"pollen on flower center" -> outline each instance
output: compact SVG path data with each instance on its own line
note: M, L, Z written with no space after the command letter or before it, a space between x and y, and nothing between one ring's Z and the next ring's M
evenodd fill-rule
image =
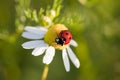
M63 45L65 44L61 45L56 43L55 40L58 36L59 33L63 30L67 30L69 29L62 24L57 24L55 25L54 25L48 29L47 33L45 34L44 41L55 48L61 50L67 47L67 45Z

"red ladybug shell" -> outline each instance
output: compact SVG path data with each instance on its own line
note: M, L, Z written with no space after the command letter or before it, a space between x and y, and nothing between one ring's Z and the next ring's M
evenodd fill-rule
M72 39L72 35L70 31L68 30L64 30L60 32L59 37L63 38L64 40L65 38L64 44L68 44L71 40Z

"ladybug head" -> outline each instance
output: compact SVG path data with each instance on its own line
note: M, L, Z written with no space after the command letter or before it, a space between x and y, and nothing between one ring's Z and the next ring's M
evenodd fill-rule
M56 43L61 45L62 47L63 45L65 40L63 39L65 38L56 38L55 41Z
M59 37L55 39L55 41L58 45L59 44L63 46L63 44L68 44L72 38L72 36L71 32L67 30L63 30L63 32L62 30L58 36Z

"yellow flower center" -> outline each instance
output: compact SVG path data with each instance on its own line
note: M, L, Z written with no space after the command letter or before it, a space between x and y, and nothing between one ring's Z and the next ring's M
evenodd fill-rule
M47 33L45 34L44 41L50 45L51 46L52 46L57 49L61 50L67 47L67 45L63 45L65 44L61 45L56 43L55 41L56 37L57 39L59 34L62 30L68 30L67 27L66 27L62 24L58 24L54 25L48 29Z

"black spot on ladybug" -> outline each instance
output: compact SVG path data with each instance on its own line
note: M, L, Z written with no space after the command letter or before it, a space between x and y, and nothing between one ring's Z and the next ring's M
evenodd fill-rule
M69 39L71 40L71 36Z
M65 34L68 35L68 33Z

